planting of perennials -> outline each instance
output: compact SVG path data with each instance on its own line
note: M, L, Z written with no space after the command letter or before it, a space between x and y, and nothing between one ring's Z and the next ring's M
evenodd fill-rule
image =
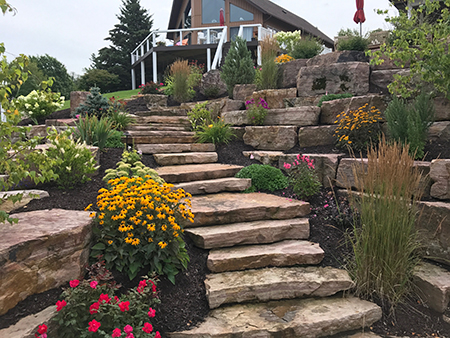
M315 171L314 160L309 158L308 156L298 154L296 158L292 164L284 163L283 168L288 172L289 180L289 184L292 188L295 194L300 198L305 199L319 192L321 185L319 180Z
M263 98L259 98L259 99L256 103L254 99L253 99L246 101L246 108L247 112L248 122L251 125L263 125L266 117L267 115L267 111L269 107L267 103Z
M109 189L100 189L97 199L97 205L100 211L94 216L97 225L94 229L94 233L97 244L92 247L91 257L102 255L108 269L114 268L121 272L127 273L130 279L134 278L141 269L145 268L160 275L165 274L171 282L175 284L175 275L183 268L187 267L189 259L183 238L183 223L187 221L194 222L194 216L191 211L190 194L181 189L175 190L171 184L160 184L147 175L143 177L121 177L108 180Z

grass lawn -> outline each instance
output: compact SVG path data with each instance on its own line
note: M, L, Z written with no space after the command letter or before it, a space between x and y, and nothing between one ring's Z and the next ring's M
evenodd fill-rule
M107 98L113 97L113 96L117 99L125 99L129 98L133 95L137 95L139 93L140 89L137 89L133 90L129 90L119 91L105 94L101 94ZM66 100L64 104L60 110L64 110L65 109L70 108L70 100Z

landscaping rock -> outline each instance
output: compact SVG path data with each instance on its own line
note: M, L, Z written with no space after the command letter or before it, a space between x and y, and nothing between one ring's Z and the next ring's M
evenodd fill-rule
M305 218L294 218L296 219L276 220L265 220L250 222L244 222L222 225L218 226L214 225L209 227L201 227L186 229L186 232L192 239L197 246L206 249L228 247L240 245L271 243L283 240L294 239L307 239L309 236L309 221Z
M181 188L192 195L209 194L217 193L222 192L241 192L251 187L251 179L245 179L230 177L217 179L181 183L174 186L176 189Z
M321 54L316 56L308 60L306 65L307 67L316 66L326 66L335 63L363 62L368 63L370 58L366 56L364 52L356 51L336 51L331 53Z
M5 329L0 329L0 337L9 338L35 338L35 333L37 332L39 325L42 325L43 323L47 323L50 332L51 326L50 321L56 313L56 306L51 306L36 314L28 316L23 318L15 324Z
M33 294L40 293L59 286L72 279L76 279L84 274L84 266L88 263L89 249L92 234L91 230L92 222L88 211L76 211L57 209L52 209L15 214L14 217L18 219L18 223L13 225L5 224L0 225L0 268L2 272L0 276L0 315L5 313L20 301Z
M435 117L435 121L446 121L450 120L450 100L444 97L436 97L435 99L434 97Z
M270 164L277 163L280 157L284 155L284 153L279 151L243 151L243 155L251 159L255 159L263 164Z
M140 144L136 145L137 150L142 152L144 154L158 154L171 153L192 152L215 152L215 145L211 143L192 143L184 144L178 143L180 144Z
M344 63L335 63L331 64L310 66L301 68L297 78L297 84L298 96L307 96L323 94L327 92L331 94L350 93L357 95L366 95L369 91L369 78L370 68L368 63L362 62L348 62Z
M206 180L228 177L232 177L243 168L242 166L228 165L216 163L209 164L174 166L166 166L156 169L157 173L168 183L175 183Z
M217 70L211 70L204 74L203 74L200 85L200 93L203 95L207 96L208 92L211 88L213 88L217 89L217 92L216 97L222 96L223 95L227 93L227 89L226 85L222 80L220 76L220 71L216 69Z
M205 283L207 295L210 308L213 309L228 303L239 303L255 301L262 302L285 299L313 297L325 297L330 296L338 292L349 289L353 286L353 282L346 271L329 267L322 268L318 267L291 267L287 268L267 268L256 270L237 271L206 275Z
M421 263L414 272L413 281L416 286L420 291L420 296L431 309L441 313L445 312L449 304L450 298L450 272L433 264L425 263Z
M400 66L397 66L396 62L388 57L384 55L381 55L380 58L384 62L379 65L371 65L371 67L372 71L385 70L396 70L400 69L409 68L411 63L407 62L404 67Z
M222 113L225 112L240 110L246 109L245 108L245 102L242 100L238 100L228 99L229 98L225 99L225 104Z
M232 131L233 129L233 134L235 135L235 139L238 140L243 140L243 137L245 133L245 127L231 127Z
M14 203L9 200L4 201L1 206L1 210L9 213L14 210L22 207L27 205L31 200L44 198L49 196L48 192L40 190L14 190L16 191L0 192L0 199L6 198L11 195L23 194L22 201Z
M308 106L317 106L319 103L320 99L323 95L320 95L316 96L308 96L304 97L288 98L284 99L285 108L293 107Z
M382 317L382 309L375 304L355 298L334 297L322 299L301 299L277 301L267 303L238 305L219 308L211 311L206 320L196 327L186 331L169 333L169 338L197 338L201 337L210 338L229 338L258 337L264 338L275 337L312 337L329 336L342 332L359 329L371 325Z
M310 204L306 202L295 200L290 201L284 198L269 194L259 193L251 193L243 195L228 193L222 193L213 195L197 196L192 197L192 211L195 216L195 223L189 227L212 225L225 224L263 220L289 219L306 216L310 211Z
M160 154L154 154L155 161L160 165L163 166L177 165L190 164L215 163L218 159L218 154L215 152L189 152L185 153Z
M437 159L431 161L430 170L430 177L433 183L432 184L430 193L432 197L443 200L450 198L450 159Z
M445 142L450 140L450 121L443 121L439 122L434 122L430 127L428 131L428 138L430 141L437 142Z
M70 94L70 112L72 113L82 104L84 104L87 98L87 96L91 93L88 91L72 91Z
M324 257L324 253L319 244L306 241L296 240L284 240L286 241L263 245L251 245L211 250L208 257L207 266L211 272L215 272L234 271L267 267L274 266L315 265L320 263Z
M389 84L393 82L394 78L394 75L406 76L409 75L409 69L388 69L386 70L375 70L371 72L370 79L370 93L374 93L386 95L389 94L388 88L387 88Z
M323 126L319 126L303 127L299 128L298 134L299 146L302 147L310 147L330 145L331 146L336 143L336 137L334 136L337 126L333 125L325 125Z
M145 101L146 105L149 110L160 107L167 107L167 103L168 97L167 95L159 94L143 94L142 97Z
M259 150L287 150L293 148L297 142L297 126L246 126L243 138L245 144L250 145Z
M252 95L255 90L256 92L256 85L254 84L236 84L233 90L233 98L234 100L238 100L245 101L248 96Z
M261 98L266 101L270 109L276 109L285 108L284 99L295 98L297 97L297 90L294 85L294 88L280 89L271 89L254 92L250 96L246 97L246 101L253 99L257 104Z
M281 88L291 88L296 87L297 83L297 76L301 68L306 66L308 59L297 59L292 61L283 63L279 65L280 71L282 75L282 79Z

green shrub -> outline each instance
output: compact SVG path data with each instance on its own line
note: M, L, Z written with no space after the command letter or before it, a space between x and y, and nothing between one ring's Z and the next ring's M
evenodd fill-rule
M255 74L254 64L251 57L251 53L247 48L247 44L245 40L237 36L231 43L230 49L225 58L224 64L222 67L221 78L226 84L229 97L233 98L233 89L236 84L250 84L254 82Z
M286 176L284 176L281 170L272 166L268 165L252 164L252 165L245 167L238 172L234 177L241 178L252 178L252 186L246 190L247 192L264 191L274 191L286 188L288 185L288 180Z
M209 85L208 87L204 88L204 95L208 98L217 98L219 93L220 89L217 85Z
M128 126L135 123L135 119L127 113L122 111L110 110L108 114L108 117L112 124L112 127L117 130L120 131L126 130Z
M321 185L319 180L315 171L314 160L309 158L309 156L302 156L301 157L299 153L296 160L292 164L284 163L284 167L288 173L289 179L289 184L293 189L294 193L299 197L303 199L306 199L314 195L319 192Z
M398 143L388 144L383 138L378 145L378 150L370 148L366 169L361 165L357 165L352 169L359 195L350 194L352 205L360 215L360 227L355 223L352 237L350 238L354 256L349 271L356 284L356 295L369 299L380 299L387 302L391 306L395 306L410 290L413 271L418 261L417 252L419 245L415 228L416 217L418 213L417 202L420 198L419 188L421 180L421 175L417 166L413 166L414 160L409 156L407 147L401 147Z
M322 52L324 48L318 40L311 37L304 37L295 44L293 50L288 54L295 59L308 59L318 55Z
M204 64L198 64L197 61L191 61L190 63L189 61L190 72L188 80L188 84L191 90L192 89L197 87L200 85L201 81L204 71Z
M86 116L78 119L75 123L76 128L75 132L75 136L82 141L89 145L97 146L100 150L104 148L108 139L113 135L114 130L112 121L108 117L104 116L99 119L94 115L91 116L87 115Z
M90 89L90 93L87 97L85 102L75 109L71 116L75 116L74 117L78 115L82 116L89 115L94 115L100 117L107 114L110 107L108 99L101 95L99 87L93 87Z
M105 146L105 148L123 148L126 146L125 145L122 141L123 133L117 130L113 130L111 134L106 141Z
M208 125L212 123L211 113L206 107L208 103L207 101L205 102L196 104L192 110L187 113L187 115L191 124L191 129L194 131L199 131L201 126L203 126Z
M351 51L363 51L367 50L369 44L369 40L366 38L359 36L353 36L347 39L343 39L339 40L337 47L337 50L340 51L348 50Z
M389 104L385 112L386 119L388 124L389 135L394 139L403 145L408 144L409 146L410 155L418 159L423 158L424 154L424 149L428 134L428 130L434 120L434 106L432 101L428 95L423 93L416 97L413 103L408 105L405 101L394 96L393 99Z
M258 81L256 82L258 90L271 89L277 89L280 76L278 66L275 60L278 50L278 45L277 40L268 36L261 42L261 56L262 62L260 72L258 77Z
M223 143L228 144L235 135L233 130L229 124L225 124L220 118L217 122L213 122L208 125L201 125L198 131L196 131L195 135L197 139L197 142L202 143L206 143L221 144Z
M351 93L344 93L340 94L327 94L322 96L319 101L318 106L319 107L321 107L323 102L328 101L336 100L338 99L349 98L353 96Z
M78 141L74 141L72 137L73 130L69 129L58 134L55 128L47 128L47 138L50 144L50 145L45 154L54 161L52 168L54 172L58 177L55 181L60 188L67 189L71 189L76 185L90 180L88 175L93 173L100 167L96 165L95 158L89 149L83 144Z
M113 179L108 182L110 189L100 189L97 199L98 212L95 219L96 225L94 232L94 240L95 244L92 248L91 257L96 257L100 255L104 258L108 269L113 268L127 274L131 281L141 269L145 268L160 275L165 274L171 282L175 284L175 276L182 268L186 269L189 259L183 238L183 225L186 219L193 223L194 216L190 210L190 194L186 193L181 189L174 190L173 185L156 183L149 175L145 177L122 177Z
M19 96L13 103L16 108L27 117L31 119L33 123L37 125L38 121L46 117L56 111L63 106L64 102L64 98L58 93L53 93L49 90L34 90L26 96Z
M267 103L263 98L259 98L259 102L255 103L255 100L253 99L246 101L246 107L247 111L248 123L250 125L263 125L265 121L267 114L267 112L269 108Z

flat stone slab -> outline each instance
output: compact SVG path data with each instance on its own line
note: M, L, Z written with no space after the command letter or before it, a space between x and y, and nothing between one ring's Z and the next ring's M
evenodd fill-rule
M13 210L17 209L26 205L33 199L39 199L44 198L49 196L48 192L40 190L18 190L16 191L0 192L0 199L6 198L9 196L14 195L23 194L22 201L14 203L10 200L6 200L1 206L1 209L9 214Z
M191 125L187 116L140 116L135 118L136 123L141 124L155 124L159 123L166 124L176 124Z
M245 144L250 145L256 149L261 150L282 151L291 149L296 145L298 137L297 130L297 126L245 126L245 133L243 136L243 140Z
M413 278L414 283L420 291L420 295L427 305L434 310L441 313L445 312L450 302L450 272L447 270L432 264L427 263L423 263L417 267L414 273Z
M305 239L309 238L309 220L306 218L294 218L296 219L276 220L265 220L250 222L244 222L216 226L191 228L184 230L192 239L197 246L206 249L228 247L239 245L270 243L291 239Z
M290 200L270 194L260 193L238 194L234 193L223 193L203 196L194 196L192 199L192 211L195 216L195 222L191 227L199 226L236 223L262 220L289 219L305 216L310 213L310 204L304 201Z
M263 164L270 164L276 162L278 162L279 158L284 155L284 153L279 151L243 151L243 155L251 159L255 159Z
M247 189L251 186L251 179L238 178L232 177L228 177L219 179L188 182L180 183L175 185L175 189L181 188L188 192L192 195L211 194L222 192L241 192Z
M56 209L13 214L19 223L11 225L7 223L0 225L0 268L2 272L0 276L0 315L5 313L20 301L33 294L40 293L59 286L72 279L78 278L84 271L84 265L88 263L89 249L92 234L91 231L92 221L89 216L91 212Z
M149 132L154 131L189 131L190 129L190 125L176 124L151 124L149 125L132 125L127 128L127 131L132 131L134 136L138 136L138 135L142 136Z
M353 282L345 270L328 267L290 267L288 268L268 268L252 270L227 272L207 275L205 280L206 292L210 308L216 308L224 304L250 302L250 301L265 302L273 300L313 297L325 297L330 296L344 290L347 290L353 286Z
M154 154L155 161L160 165L165 166L175 165L194 164L214 163L218 161L218 154L215 152L189 152L187 153L181 153L159 154Z
M169 338L185 338L189 337L196 338L265 338L298 337L322 337L357 329L371 325L382 317L382 310L375 304L355 298L332 297L323 299L302 299L278 301L266 303L238 305L220 308L211 311L206 320L191 330L180 332L169 333Z
M215 152L215 145L211 143L189 143L185 144L179 143L173 144L139 144L136 146L137 150L142 151L143 154L150 154L171 153L194 152Z
M302 147L311 147L318 146L333 145L336 143L336 139L334 135L337 126L331 125L325 125L321 126L312 126L299 128L298 134L299 146Z
M48 325L51 319L56 313L56 306L51 306L36 314L25 317L15 324L9 327L4 329L0 329L0 337L9 338L33 338L39 326L45 323Z
M235 271L268 267L275 266L280 267L284 266L305 265L315 265L320 263L324 257L324 253L319 244L300 240L287 240L271 244L261 245L251 245L211 250L208 257L207 266L211 272L216 272Z
M157 172L166 182L173 183L189 182L193 181L208 180L227 177L232 177L243 168L242 166L230 165L215 163L209 164L197 164L177 166L167 166L156 169Z

